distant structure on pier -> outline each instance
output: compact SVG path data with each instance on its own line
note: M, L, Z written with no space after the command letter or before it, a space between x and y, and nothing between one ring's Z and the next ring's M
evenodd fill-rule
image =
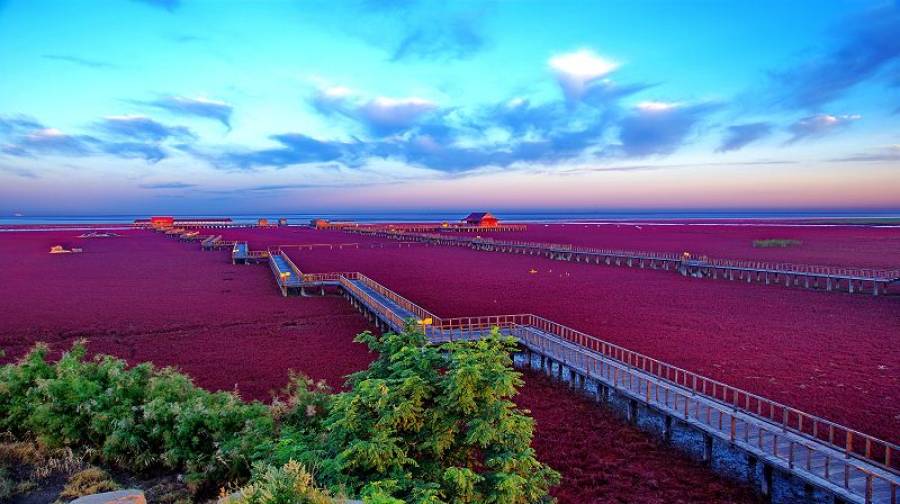
M497 227L500 223L499 219L488 212L473 212L463 219L463 224L470 226L482 228Z
M172 216L153 216L148 219L136 219L133 224L137 227L149 227L155 229L168 229L176 227L227 227L233 224L232 218L208 218L204 217L190 218L176 218Z

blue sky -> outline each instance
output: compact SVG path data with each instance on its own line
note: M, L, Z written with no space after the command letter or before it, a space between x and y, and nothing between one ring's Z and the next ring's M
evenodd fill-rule
M0 0L0 214L193 213L228 213L374 210L719 208L900 208L900 3L895 1L513 2L322 1L106 0Z

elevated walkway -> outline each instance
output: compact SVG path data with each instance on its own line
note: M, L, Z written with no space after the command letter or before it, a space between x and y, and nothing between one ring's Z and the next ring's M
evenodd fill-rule
M408 324L419 325L431 343L480 339L496 328L520 342L528 366L538 361L540 369L556 374L578 388L589 390L643 428L661 433L666 439L705 460L740 477L759 472L770 492L775 483L773 468L790 477L781 484L792 486L793 478L809 486L827 502L842 501L863 504L897 504L897 494L900 489L900 446L802 411L638 353L532 314L441 318L359 272L304 274L283 250L252 252L243 241L234 244L233 259L266 256L282 295L303 294L305 289L336 288L378 327L386 331L400 331ZM817 496L804 502L820 501Z

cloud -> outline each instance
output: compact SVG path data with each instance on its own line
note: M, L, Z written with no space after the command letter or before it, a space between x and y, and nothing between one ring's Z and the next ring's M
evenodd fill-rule
M555 55L547 63L555 75L567 99L571 101L578 101L586 92L589 85L610 74L620 66L618 63L600 56L588 49L583 49L577 51Z
M195 184L180 182L163 182L161 183L156 183L140 184L139 187L146 189L186 189L196 187L198 186Z
M361 118L375 131L386 133L400 131L410 127L425 114L435 110L437 105L427 100L415 97L397 99L386 97L377 97L358 109Z
M0 116L0 134L5 135L19 134L20 133L29 132L45 128L39 121L26 116L18 116L12 117Z
M169 12L174 12L181 4L181 0L135 0L135 1L149 5L155 7L163 9Z
M244 169L248 169L260 166L284 167L297 164L334 161L348 156L351 150L351 145L338 142L321 141L299 133L287 133L270 136L281 146L274 148L255 150L233 151L211 156L202 154L215 164Z
M459 173L491 166L504 167L521 162L554 161L576 157L599 140L609 123L605 116L599 116L578 126L558 131L541 130L539 136L529 134L507 142L474 144L459 141L471 133L466 129L437 120L419 125L404 134L370 140L357 140L353 142L322 141L297 133L277 135L270 137L281 145L276 148L256 150L234 151L221 155L205 156L217 165L247 169L258 166L283 167L296 164L334 162L340 162L347 166L360 166L372 159L394 160L429 169L451 173ZM509 119L511 125L515 120Z
M230 131L231 127L230 121L233 111L233 107L225 102L213 100L205 98L190 98L178 96L165 96L153 101L137 103L158 108L180 116L196 117L214 120L220 122Z
M143 159L150 163L156 163L166 158L167 155L161 146L157 144L136 142L104 142L97 145L102 152L126 159Z
M46 59L64 62L81 66L94 69L114 69L119 67L111 63L74 56L54 54L45 54L41 56Z
M92 153L92 145L97 141L94 137L69 135L52 128L44 128L29 133L19 138L16 144L4 148L5 153L18 156L33 156L37 154L75 156L86 156Z
M328 116L337 114L348 118L361 124L370 132L378 136L383 136L407 130L416 124L423 116L438 109L436 104L426 99L415 97L396 98L386 97L377 97L367 100L358 95L351 89L340 86L332 86L318 89L311 98L310 102L317 111Z
M844 95L847 91L861 83L877 77L893 65L896 73L900 60L900 2L892 2L845 20L833 29L834 44L820 56L811 58L794 68L773 73L775 88L775 101L787 107L814 110L830 103Z
M40 178L34 171L24 168L4 166L0 165L0 172L5 172L18 177L32 179L36 179ZM2 8L2 4L0 4L0 8Z
M403 36L390 57L391 61L399 61L413 59L463 59L469 57L479 51L485 44L485 40L481 32L477 17L469 16L458 16L444 19L440 22L409 29Z
M852 156L834 159L831 161L842 162L866 162L889 161L895 161L900 162L900 144L896 144L883 147L873 152L857 154Z
M152 164L168 157L158 142L166 138L193 138L186 129L178 128L169 128L149 119L131 116L117 117L107 117L100 125L102 130L116 137L126 137L135 141L124 141L103 139L87 135L74 135L63 133L57 129L45 127L37 121L26 117L6 118L0 116L0 131L9 143L3 146L2 152L9 155L21 157L36 157L46 155L55 155L73 157L81 157L102 154L108 154L125 159L144 159Z
M764 122L758 122L754 123L750 123L735 125L729 127L726 134L716 152L726 152L740 149L749 144L770 134L772 130L772 124Z
M352 15L355 20L340 19L341 27L357 36L361 36L370 43L382 46L389 52L391 61L418 60L452 60L469 58L488 45L481 22L490 6L483 2L476 7L471 4L407 0L371 1L363 0L355 2L356 8Z
M197 137L187 128L178 126L170 127L143 116L111 116L105 117L98 126L105 131L114 135L128 137L143 141L159 142L171 138L192 139Z
M670 154L679 148L685 141L694 126L719 106L707 103L688 106L684 104L654 101L640 103L620 123L620 149L626 156L635 157Z
M789 144L809 138L818 137L828 134L848 126L848 125L862 118L859 114L837 116L826 114L818 114L813 116L803 117L788 127L793 136L786 142Z

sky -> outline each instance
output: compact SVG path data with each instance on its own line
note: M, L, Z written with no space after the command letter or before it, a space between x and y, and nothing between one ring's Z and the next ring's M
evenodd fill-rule
M197 214L363 211L734 209L900 209L900 1L544 1L284 0L0 0L0 215Z

